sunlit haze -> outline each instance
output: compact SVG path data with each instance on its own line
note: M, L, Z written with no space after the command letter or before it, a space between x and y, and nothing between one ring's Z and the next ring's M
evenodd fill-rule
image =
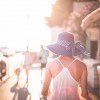
M52 3L54 3L55 0L1 0L0 3L0 47L2 46L6 46L12 48L14 48L20 50L25 50L28 45L29 49L35 50L39 50L38 49L41 44L45 45L49 43L51 39L50 30L50 29L47 25L46 27L45 16L49 15L51 11Z

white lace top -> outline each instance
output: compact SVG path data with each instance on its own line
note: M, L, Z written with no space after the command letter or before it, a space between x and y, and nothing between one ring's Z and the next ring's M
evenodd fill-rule
M64 66L59 59L57 59L62 66L63 67L61 71L59 73L53 80L53 92L51 96L50 100L79 100L78 91L77 92L78 88L76 87L78 87L78 83L71 75L69 71L69 68L70 66L76 59L71 62L68 67L64 67Z

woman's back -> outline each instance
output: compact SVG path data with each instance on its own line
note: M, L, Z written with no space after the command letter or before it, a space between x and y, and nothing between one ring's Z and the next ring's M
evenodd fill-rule
M72 60L74 59L69 59L67 58L66 60L66 57L59 57L61 58L57 58L55 62L54 60L54 70L52 67L51 71L53 78L53 94L52 92L51 100L79 100L78 89L78 84L80 83L78 83L82 74L82 68L79 68L79 66L80 62L76 59Z

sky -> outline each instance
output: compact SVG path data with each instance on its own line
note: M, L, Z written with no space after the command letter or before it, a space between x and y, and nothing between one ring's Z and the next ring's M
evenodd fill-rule
M55 0L0 0L0 47L2 46L6 46L10 48L14 48L18 50L25 50L27 46L28 46L30 50L38 50L41 44L46 45L51 41L51 29L46 25L45 16L49 16L51 12L52 4L53 4Z

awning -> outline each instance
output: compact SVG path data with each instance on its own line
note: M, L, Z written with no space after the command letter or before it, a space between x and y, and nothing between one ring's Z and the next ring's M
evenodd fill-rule
M82 22L81 26L83 30L85 30L89 27L100 27L100 7L98 8L86 16L82 21Z

